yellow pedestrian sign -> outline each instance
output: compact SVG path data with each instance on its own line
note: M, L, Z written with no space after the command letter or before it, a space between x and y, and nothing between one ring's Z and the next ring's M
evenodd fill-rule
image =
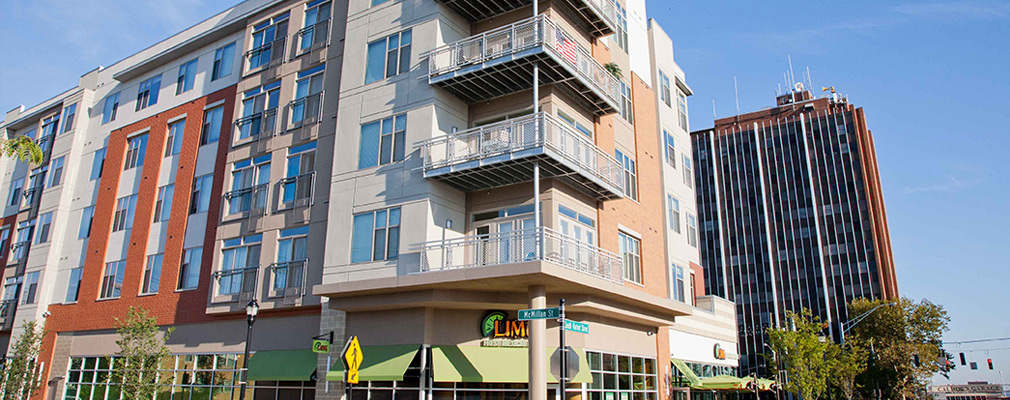
M342 354L342 360L344 361L346 373L345 381L346 383L357 384L359 381L359 369L363 360L362 350L359 342L357 336L352 336L347 343Z

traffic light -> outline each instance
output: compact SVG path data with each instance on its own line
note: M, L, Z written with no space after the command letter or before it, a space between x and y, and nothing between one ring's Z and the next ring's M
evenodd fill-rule
M960 362L962 366L963 366L967 365L966 361L966 357L964 352L960 352L962 353L959 353L960 357Z
M989 370L993 370L994 369L993 362L991 358L990 358L988 359L987 359Z

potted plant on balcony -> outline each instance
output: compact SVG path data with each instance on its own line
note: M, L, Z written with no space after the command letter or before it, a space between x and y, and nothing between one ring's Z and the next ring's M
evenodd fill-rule
M615 62L611 62L604 65L603 67L609 72L617 79L623 79L623 74L622 70Z

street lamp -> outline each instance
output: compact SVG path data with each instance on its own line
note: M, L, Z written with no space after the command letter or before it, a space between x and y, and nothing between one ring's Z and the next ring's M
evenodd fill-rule
M772 355L776 363L775 389L776 395L776 399L780 399L780 386L781 388L780 378L782 373L782 369L781 362L778 356L776 351L766 343L764 343L764 347L765 347L772 352Z
M847 322L840 322L840 344L844 346L845 340L845 333L857 325L861 322L867 317L881 307L889 305L893 305L895 303L882 303L858 316L852 319Z
M250 348L252 329L254 323L259 309L259 305L256 299L252 299L246 306L247 324L247 331L242 370L242 379L240 389L239 400L244 400L247 386L247 380L248 364L250 356Z

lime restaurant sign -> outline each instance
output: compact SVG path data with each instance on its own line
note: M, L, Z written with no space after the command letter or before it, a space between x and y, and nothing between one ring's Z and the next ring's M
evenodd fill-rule
M483 347L528 347L529 321L521 321L517 319L509 319L507 313L502 311L492 311L487 313L480 323L480 332L482 338L480 344Z

